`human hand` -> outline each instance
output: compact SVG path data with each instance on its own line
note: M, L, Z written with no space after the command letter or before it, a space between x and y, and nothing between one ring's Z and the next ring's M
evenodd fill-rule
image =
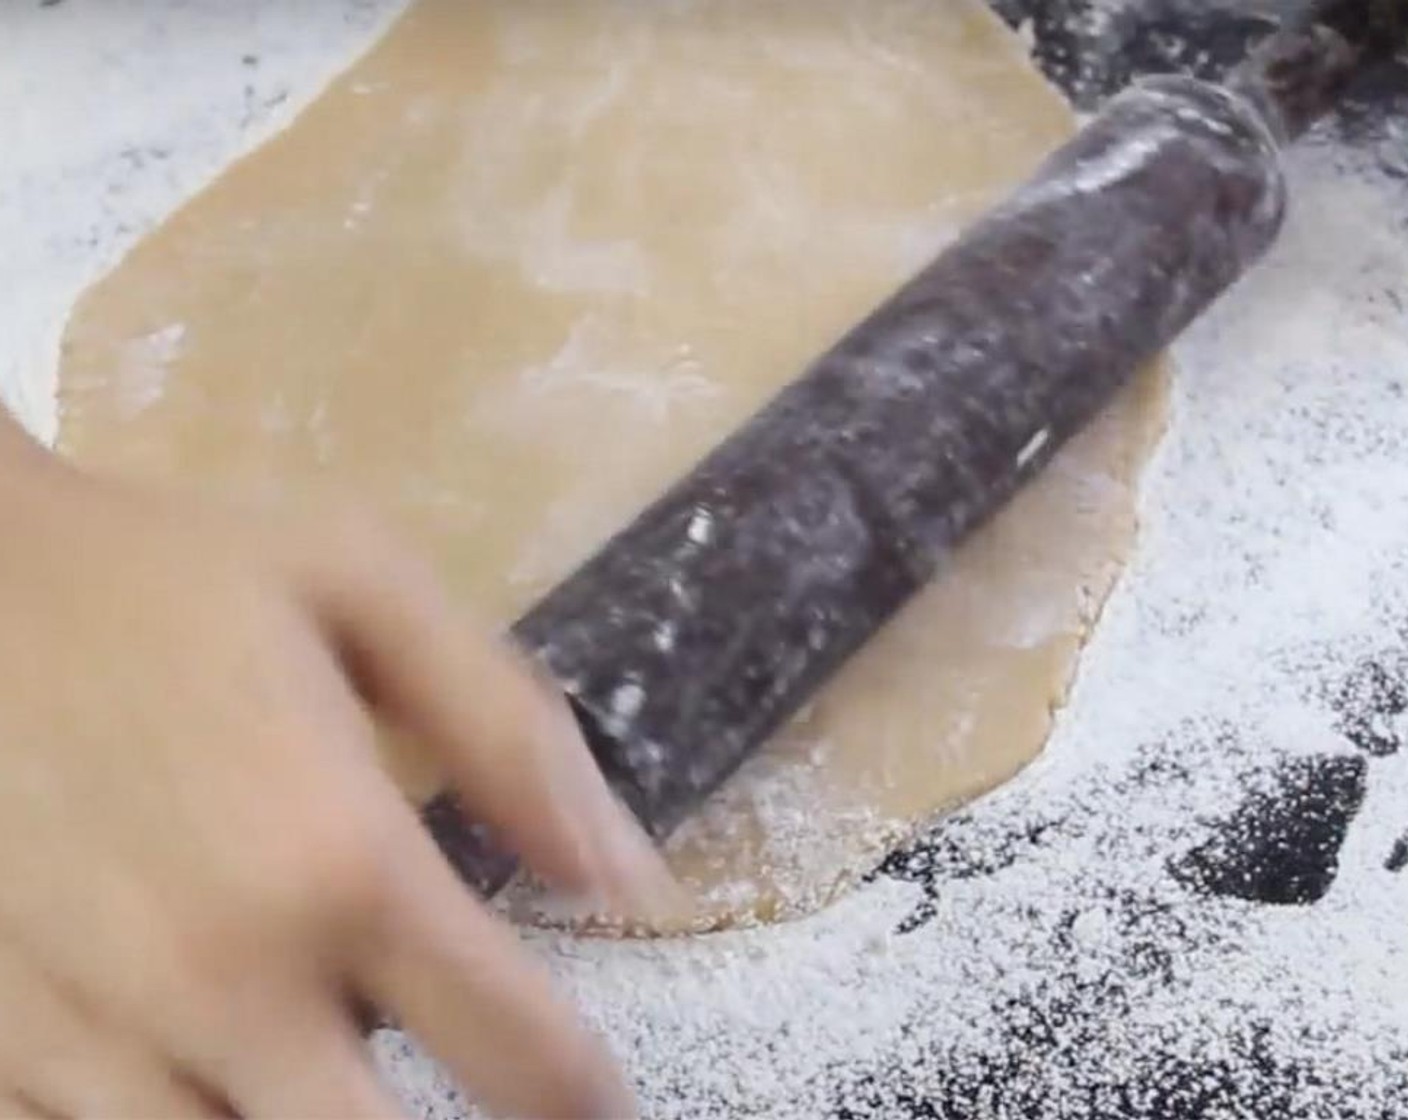
M0 993L0 1115L327 1117L393 1116L399 1110L376 1078L355 1025L353 1005L364 1000L393 1015L434 1053L472 1096L494 1112L523 1116L630 1116L632 1101L606 1048L582 1028L514 937L457 880L377 761L375 722L405 730L434 755L469 811L543 876L631 913L663 897L672 885L648 842L611 797L565 710L512 656L477 639L456 617L429 570L382 530L348 514L313 524L211 507L80 474L8 429L0 436Z

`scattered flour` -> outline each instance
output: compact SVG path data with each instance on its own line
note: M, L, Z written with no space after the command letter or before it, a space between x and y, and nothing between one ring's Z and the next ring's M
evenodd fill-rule
M1333 884L1314 905L1270 905L1198 894L1169 870L1288 758L1309 764L1363 759L1324 698L1361 658L1408 644L1408 338L1398 301L1408 296L1408 239L1402 187L1326 146L1294 155L1295 211L1280 248L1180 345L1175 422L1147 488L1143 545L1084 660L1079 683L1046 755L1014 783L945 823L867 886L816 917L780 927L655 944L531 937L631 1066L650 1117L1392 1117L1408 1115L1408 878L1384 865L1408 825L1408 763L1397 754L1361 764L1366 792L1335 855ZM465 1106L426 1061L391 1034L378 1042L384 1063L425 1116L460 1116Z
M113 376L121 391L121 406L126 417L133 418L160 400L164 392L170 364L179 357L186 332L184 324L176 323L129 342L122 353L119 367Z
M6 167L0 179L0 326L0 396L39 436L51 440L56 430L52 399L61 327L77 294L111 267L146 232L237 158L285 125L403 8L406 0L342 0L338 3L196 0L148 4L139 0L44 5L37 1L0 4L0 103L8 106L2 126Z
M1047 754L1014 783L939 826L863 888L815 917L781 927L661 943L617 943L534 933L528 937L625 1058L650 1118L824 1117L1401 1117L1408 1112L1408 873L1389 869L1408 829L1408 750L1397 751L1392 683L1345 686L1364 667L1394 663L1408 645L1408 238L1405 184L1360 166L1343 149L1313 145L1293 157L1294 216L1276 253L1180 345L1174 425L1148 478L1143 543L1092 644ZM0 389L40 434L53 434L52 381L61 320L77 293L186 196L290 116L401 6L394 2L289 3L115 2L0 9L0 98L19 109L0 122L7 167L0 198ZM1362 797L1325 864L1333 880L1314 904L1276 905L1198 893L1169 870L1237 809L1252 775L1267 775L1286 760L1361 759ZM462 1117L467 1107L404 1038L386 1033L376 1043L385 1068L422 1116ZM1355 709L1368 693L1389 693L1383 720Z

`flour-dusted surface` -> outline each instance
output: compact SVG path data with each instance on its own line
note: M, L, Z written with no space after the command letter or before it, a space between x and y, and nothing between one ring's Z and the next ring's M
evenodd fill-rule
M1175 424L1146 491L1143 548L1088 652L1079 684L1044 760L1015 785L945 824L860 893L815 919L780 929L647 946L541 939L540 945L629 1061L651 1117L1399 1117L1408 1115L1408 753L1401 749L1408 709L1408 228L1408 184L1387 173L1396 151L1377 128L1356 147L1309 147L1292 160L1293 216L1277 254L1181 345ZM244 95L220 77L247 52L265 52L268 80L304 98L372 32L347 30L352 4L262 5L263 25L216 14L225 4L128 4L123 29L144 43L102 65L116 27L109 7L69 1L52 9L15 3L0 12L0 82L27 90L26 113L0 121L7 162L0 188L0 235L8 277L0 292L0 369L28 384L27 415L41 424L60 317L80 286L254 135L241 129ZM393 1035L380 1045L400 1084L426 1115L459 1116L461 1108ZM189 65L188 113L118 111L164 65ZM61 136L40 125L45 100L78 105L96 71L111 75L100 105L65 115ZM118 152L163 149L162 170L128 173ZM129 184L116 202L101 185Z
M1145 548L1086 655L1080 683L1046 757L1012 786L936 829L926 842L894 858L871 887L817 918L784 929L654 947L548 941L561 973L631 1059L653 1116L1028 1117L1395 1117L1408 1115L1408 879L1391 868L1408 825L1408 772L1397 739L1408 704L1401 652L1408 626L1408 473L1403 458L1408 419L1408 339L1398 307L1408 269L1403 185L1348 166L1349 157L1321 148L1293 160L1299 203L1277 256L1187 339L1176 426L1147 493ZM439 1100L431 1080L411 1077L427 1103Z
M263 0L174 2L53 0L9 0L0 7L0 103L7 107L0 131L0 293L0 397L38 434L51 439L55 429L52 400L58 343L64 320L80 291L113 265L138 238L236 158L286 123L404 6L404 0L293 0Z

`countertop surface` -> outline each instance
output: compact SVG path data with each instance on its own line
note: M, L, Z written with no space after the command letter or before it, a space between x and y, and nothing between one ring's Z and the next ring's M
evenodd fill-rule
M849 899L806 923L677 943L621 945L533 935L534 943L627 1061L650 1117L1408 1117L1408 594L1408 142L1405 67L1385 69L1289 161L1295 208L1279 248L1178 345L1173 424L1147 477L1141 545L1097 632L1046 756L1014 784L938 825ZM167 213L296 113L400 11L397 0L8 0L0 19L0 391L34 429L51 435L58 339L73 299ZM1006 17L1025 24L1038 61L1085 109L1135 72L1186 68L1216 74L1278 4L996 0ZM388 1074L422 1115L461 1116L467 1107L405 1038L386 1033L376 1044Z

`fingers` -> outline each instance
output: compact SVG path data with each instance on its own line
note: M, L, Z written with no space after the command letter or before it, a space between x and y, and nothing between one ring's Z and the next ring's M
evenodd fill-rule
M21 1093L0 1093L0 1120L56 1120L56 1115L41 1108Z
M163 1057L131 1036L107 1028L88 1017L63 990L18 951L0 947L0 998L10 1013L0 1045L0 1083L15 1087L7 1100L0 1100L0 1116L106 1116L147 1120L228 1116L197 1088L179 1076ZM23 1014L22 1026L15 1020Z
M632 1097L605 1046L577 1023L567 1006L554 995L545 972L526 954L514 936L463 889L408 813L401 811L406 827L395 845L398 871L387 911L391 918L380 938L372 938L355 966L357 986L380 1006L388 1009L449 1069L458 1082L496 1115L603 1120L623 1120L636 1115Z
M639 916L678 909L681 897L652 844L610 792L561 697L540 686L524 663L505 650L475 637L446 599L429 569L372 533L355 547L345 546L319 568L312 582L319 612L351 666L359 687L379 712L420 739L445 765L467 811L490 828L541 874L575 890L593 893L617 910Z
M207 1083L219 1086L238 1114L260 1120L289 1116L312 1120L396 1116L395 1105L381 1088L354 1026L353 1008L359 1000L390 1013L440 1059L466 1091L503 1116L628 1119L635 1111L606 1048L576 1023L570 1008L553 994L547 975L461 885L390 783L372 767L354 767L328 796L354 825L338 843L348 851L330 858L327 836L309 846L325 852L289 878L326 903L309 909L284 947L266 940L268 963L239 969L248 979L243 991L231 991L212 976L194 985L188 1005L206 1010L163 1039ZM204 1040L183 1051L181 1036Z
M296 1117L300 1120L392 1120L405 1114L376 1077L367 1053L346 1012L328 993L310 989L305 996L291 1000L288 992L280 993L252 1030L235 1033L239 1051L229 1055L211 1075L218 1078L240 1115L256 1118Z
M325 853L290 878L314 895L341 880L295 931L296 953L273 951L267 968L240 970L252 974L244 994L219 990L212 979L196 986L190 1003L211 1009L184 1033L212 1041L215 1050L176 1052L211 1085L218 1085L240 1114L254 1118L396 1116L353 1027L355 1002L363 1001L392 1015L441 1060L467 1092L502 1116L626 1119L635 1113L607 1048L578 1025L569 1006L557 998L544 971L459 882L390 783L370 766L345 772L335 792L323 791L354 825L337 844L349 850L329 859L327 837L309 846Z

